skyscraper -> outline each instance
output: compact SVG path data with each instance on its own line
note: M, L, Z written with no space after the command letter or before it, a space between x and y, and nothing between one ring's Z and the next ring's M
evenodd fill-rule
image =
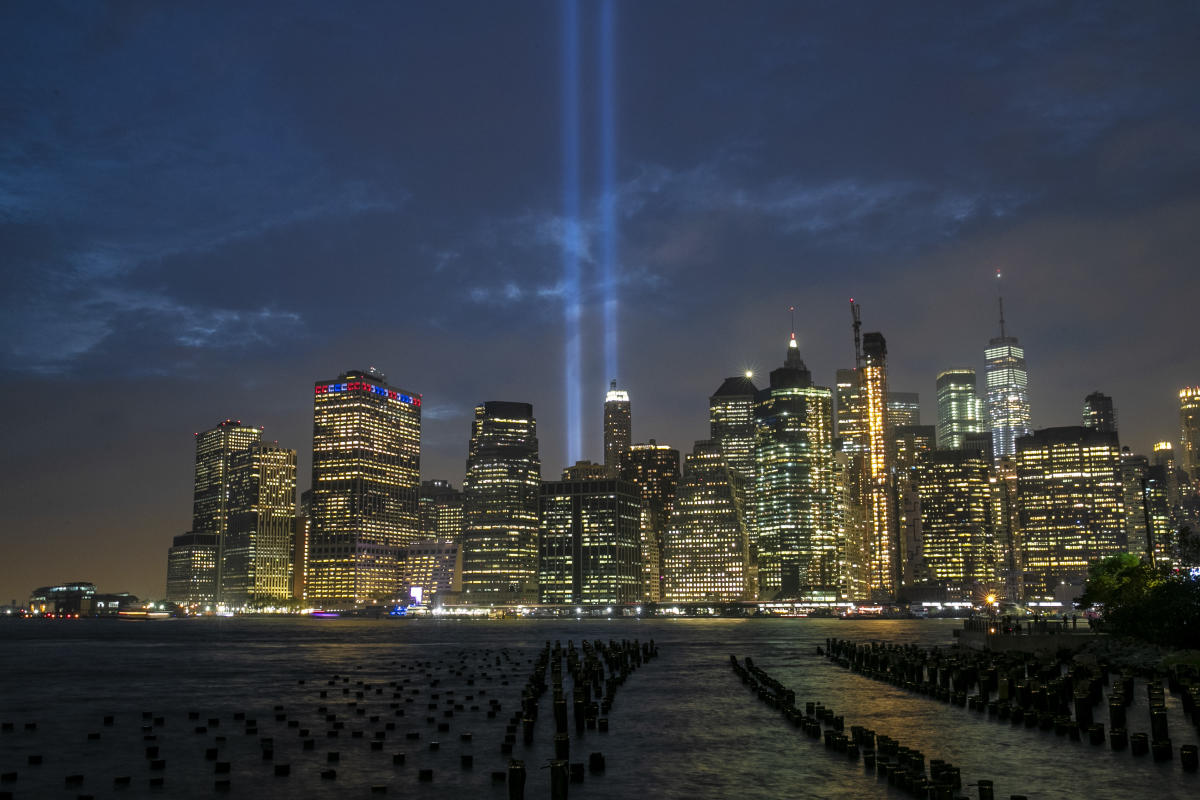
M922 454L918 460L915 482L919 493L923 560L930 579L944 589L951 600L971 600L973 587L990 588L995 586L997 553L992 515L992 489L989 478L991 464L985 453L977 450L935 450Z
M426 480L421 482L419 489L419 512L421 536L423 541L433 541L461 543L465 522L463 493L444 480Z
M387 600L398 594L402 548L419 538L418 499L421 416L421 396L387 385L385 375L373 368L365 371L351 370L332 381L318 381L314 387L314 421L312 475L312 521L307 589L309 600L327 607L347 607L373 600Z
M888 407L888 417L889 425L893 428L900 426L920 426L920 401L918 393L889 391L887 403Z
M755 395L756 463L754 526L757 546L759 590L763 599L796 598L816 590L828 590L837 584L837 536L834 527L834 502L832 394L828 388L813 386L811 374L800 356L794 333L789 340L785 365L771 372L769 384Z
M218 534L189 532L173 538L173 545L168 550L166 589L166 599L181 606L201 610L209 608L217 602L217 580Z
M1194 483L1200 482L1200 386L1191 386L1180 389L1179 393L1180 409L1180 466Z
M541 528L539 541L538 578L539 601L543 603L577 604L622 604L638 602L642 597L642 565L639 547L640 491L635 484L586 469L567 468L561 481L546 482L541 486L540 505Z
M473 602L533 602L537 596L538 543L541 472L536 425L531 404L490 400L475 408L463 489L465 524L462 586L466 598Z
M245 451L250 445L260 440L262 429L242 425L239 420L226 419L211 429L195 434L196 446L192 533L214 534L217 538L216 573L214 577L218 601L220 596L224 541L228 524L230 492L230 465L234 456Z
M936 383L938 412L937 437L937 446L942 449L962 449L966 435L983 433L987 428L983 415L983 405L977 394L975 369L957 368L944 371L938 374Z
M1123 551L1141 554L1148 552L1146 506L1144 494L1149 466L1149 461L1146 456L1134 454L1125 446L1120 454L1120 469L1125 517L1125 537L1118 542Z
M1085 398L1081 419L1083 427L1104 432L1117 433L1116 415L1111 397L1100 392L1093 392Z
M737 473L744 482L753 482L755 472L755 461L754 450L755 442L754 397L758 390L748 373L744 376L727 378L709 399L710 439L719 445L730 469Z
M1116 434L1075 427L1059 427L1039 430L1017 440L1018 500L1022 535L1026 560L1027 589L1039 593L1051 593L1059 582L1081 583L1086 579L1088 563L1118 553L1120 540L1124 534L1124 513L1120 466L1120 454Z
M744 524L739 489L740 475L729 467L722 447L715 441L703 440L695 443L693 451L685 461L664 546L666 600L680 602L708 601L731 602L753 599L749 538Z
M836 432L840 461L838 465L839 496L842 504L838 537L841 548L842 590L843 598L865 601L870 595L871 536L870 531L870 485L868 457L868 420L860 344L856 331L856 368L836 370Z
M647 444L633 444L622 465L620 478L637 486L640 493L640 542L642 558L643 597L654 603L663 599L663 546L679 479L680 453L667 445L660 445L653 439Z
M886 343L882 333L872 332L863 336L863 353L862 384L865 397L866 429L866 473L869 495L867 507L868 550L870 555L870 583L873 596L881 600L893 598L896 592L897 570L895 547L895 518L892 493L886 400L888 393L886 366Z
M616 379L613 379L606 395L604 407L604 449L605 453L604 464L609 467L619 469L623 455L628 452L632 440L631 433L631 405L628 391L617 389Z
M989 347L985 350L987 394L987 411L993 442L993 458L1012 457L1016 451L1015 441L1017 437L1028 435L1031 431L1026 369L1024 351L1017 338L1006 335L1002 297L1000 303L1000 336L990 340Z
M230 466L231 481L230 512L223 553L220 596L224 605L259 607L284 603L293 596L293 556L296 518L296 451L270 443L256 442L232 458Z

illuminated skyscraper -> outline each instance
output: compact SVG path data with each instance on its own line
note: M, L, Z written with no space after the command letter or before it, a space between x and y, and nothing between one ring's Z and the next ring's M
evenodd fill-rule
M1124 536L1124 513L1119 450L1116 434L1075 427L1059 427L1040 430L1017 440L1018 502L1024 548L1027 592L1051 593L1058 582L1084 582L1088 564L1118 552L1120 539Z
M865 397L866 427L866 477L869 493L867 507L868 550L870 555L870 583L873 596L881 601L895 597L897 578L897 559L895 549L895 523L890 460L891 444L888 440L887 405L886 342L881 332L866 333L863 338L863 353L862 384Z
M531 602L537 599L539 508L541 473L536 425L531 404L499 401L490 401L476 407L472 428L463 490L466 531L464 536L463 591L466 599L476 603L503 602Z
M201 533L189 532L173 538L173 546L168 551L166 590L166 599L181 606L202 610L215 604L217 592L217 582L218 536L213 533Z
M221 583L220 572L222 568L224 540L229 518L230 482L230 465L234 456L245 451L250 445L260 440L262 429L243 425L237 420L227 419L211 429L195 434L196 444L193 519L192 532L217 535L216 577L216 590L219 598Z
M793 332L784 365L770 373L769 386L759 391L755 397L756 452L756 474L754 494L754 520L758 559L759 594L763 599L794 598L819 590L823 592L837 585L837 536L834 526L834 502L832 394L828 388L812 386L811 374L801 358Z
M1089 429L1113 433L1117 432L1116 414L1111 397L1099 392L1093 392L1085 398L1081 419L1082 426Z
M915 468L921 455L926 452L935 449L936 435L935 426L915 425L894 427L892 432L893 446L893 464L896 476L906 476Z
M934 450L923 454L918 461L915 482L919 493L923 560L930 580L946 590L950 600L971 600L973 589L995 588L997 554L992 515L993 503L990 475L991 463L983 452L976 450Z
M754 397L758 390L748 373L743 377L728 377L709 399L710 427L710 439L719 444L730 468L745 482L753 483L755 471L755 444Z
M895 488L897 503L898 559L899 571L905 583L921 579L919 570L913 570L914 562L920 559L923 546L920 515L920 499L917 493L917 466L922 455L935 449L936 431L935 426L903 425L892 428L891 438ZM923 559L920 564L923 569Z
M607 393L604 406L604 434L605 466L619 469L623 455L628 452L632 440L631 433L631 405L628 391L618 389L614 378Z
M1141 554L1148 552L1147 535L1147 522L1144 493L1149 465L1148 457L1131 453L1128 447L1124 447L1120 456L1120 468L1125 516L1125 538L1118 543L1123 551Z
M888 419L890 427L894 428L900 426L920 426L920 401L918 393L889 391L887 403L888 407Z
M640 543L642 559L643 598L652 602L660 602L663 596L663 546L679 479L680 453L666 445L659 445L653 438L649 443L632 445L622 464L621 479L637 486L640 492Z
M1147 525L1144 537L1145 552L1150 555L1156 565L1168 567L1175 566L1177 541L1175 518L1175 510L1170 501L1171 492L1174 482L1168 480L1168 467L1161 465L1148 467L1143 486L1143 501Z
M685 460L664 547L666 600L678 602L708 601L731 602L753 599L749 539L743 520L739 488L740 476L728 467L721 445L710 440L695 442L693 452Z
M296 519L296 451L263 442L256 442L232 458L230 466L231 488L229 521L224 544L220 596L223 604L236 607L244 606L259 607L284 603L293 596L293 556Z
M387 600L398 594L403 547L419 539L418 498L421 418L421 397L386 384L386 376L374 369L348 371L334 380L315 383L312 477L312 522L307 593L310 600L326 607L347 607L373 600Z
M612 477L611 467L607 475L588 468L598 466L588 464L582 469L567 468L561 480L542 484L540 501L541 521L538 567L539 601L543 603L576 604L625 604L642 600L642 563L639 547L641 492L635 484Z
M985 350L988 418L993 441L993 458L1011 457L1016 453L1015 438L1031 433L1027 380L1024 351L1017 338L1006 335L1002 298L1000 304L1000 336L990 340L989 347Z
M1180 408L1180 467L1187 472L1193 484L1200 482L1200 386L1183 387L1179 392Z
M444 480L427 480L421 482L419 489L419 515L422 540L461 543L465 523L463 493Z
M958 450L964 447L965 436L969 434L980 434L988 429L983 417L983 405L977 394L975 369L947 369L938 374L936 383L938 411L937 446L942 449Z
M836 433L842 459L839 495L844 505L840 515L839 540L843 554L841 558L843 598L866 601L870 595L870 555L872 551L870 540L870 482L869 478L866 394L861 365L855 369L839 369L836 373Z

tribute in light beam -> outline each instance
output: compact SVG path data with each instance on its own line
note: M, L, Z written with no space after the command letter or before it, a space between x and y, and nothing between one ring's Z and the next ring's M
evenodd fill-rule
M602 183L601 206L603 308L605 355L605 376L611 378L619 375L618 351L617 242L616 134L615 109L615 0L604 0L601 6L599 57L600 61L601 177Z
M573 464L582 458L581 427L581 374L582 346L581 340L579 211L580 203L580 134L578 5L577 0L563 0L562 27L562 79L561 90L562 112L563 202L563 229L562 238L564 319L565 323L564 372L565 379L567 464Z

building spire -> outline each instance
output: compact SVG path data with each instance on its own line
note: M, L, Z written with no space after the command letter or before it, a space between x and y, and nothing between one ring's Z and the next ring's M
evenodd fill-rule
M794 316L795 310L795 306L789 306L789 310L791 322L791 331L788 348L789 348L789 358L791 350L798 349L798 345L796 341L795 330L795 321Z
M1000 339L1006 338L1004 313L1003 300L1001 288L1001 270L997 269L996 273L999 313Z

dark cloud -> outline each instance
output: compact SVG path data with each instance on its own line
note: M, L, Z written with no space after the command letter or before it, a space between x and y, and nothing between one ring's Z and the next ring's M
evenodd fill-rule
M472 405L489 398L531 401L538 415L546 475L556 474L564 458L562 248L572 246L582 265L586 451L598 456L603 370L596 8L583 3L582 219L565 220L561 203L559 4L547 2L426 4L7 4L0 21L0 368L8 452L3 471L6 558L0 568L0 599L47 581L81 577L146 594L161 593L165 545L189 524L191 432L230 416L258 424L301 453L301 488L307 485L312 381L375 363L400 385L424 394L423 473L461 481ZM1200 9L1193 2L1048 4L618 2L617 77L621 376L634 396L635 438L667 441L684 451L705 432L706 396L724 377L752 367L763 374L780 360L792 303L805 359L822 383L852 359L847 298L861 301L867 328L887 334L895 389L920 391L932 419L934 374L947 366L982 366L982 348L995 329L993 269L1005 269L1010 328L1027 345L1035 425L1073 424L1083 395L1097 388L1115 396L1124 439L1137 449L1175 434L1174 391L1200 379L1192 332L1200 247L1200 104L1196 103Z

